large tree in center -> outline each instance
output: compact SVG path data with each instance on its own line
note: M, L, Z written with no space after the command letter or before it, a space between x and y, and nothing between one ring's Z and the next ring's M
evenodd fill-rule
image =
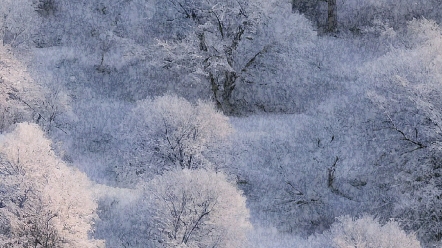
M158 54L157 58L163 58L163 62L160 66L176 74L174 80L181 81L180 84L195 87L205 88L205 93L210 94L218 109L229 115L242 113L242 107L254 105L268 112L269 99L262 99L271 95L264 95L262 89L251 97L242 97L250 93L245 90L251 85L276 85L280 88L285 88L285 92L293 90L293 75L299 73L287 72L309 64L301 61L314 56L305 56L306 51L310 49L315 38L315 34L307 20L300 16L291 14L290 5L276 1L262 1L230 0L221 2L212 0L208 1L195 0L191 1L175 0L171 1L158 2L156 15L161 15L162 19L155 17L154 21L166 21L171 33L175 32L176 36L162 37L158 44L161 49L156 48L153 52ZM261 102L256 103L256 99L261 97Z
M167 43L161 44L163 49L166 53L166 67L181 70L187 68L186 72L194 74L193 80L199 76L209 81L214 100L218 108L227 113L233 112L233 107L230 101L232 93L236 86L236 82L241 72L251 65L253 58L249 62L241 63L237 59L238 48L245 39L253 37L261 18L258 6L244 0L237 1L231 0L219 2L211 0L207 1L195 0L191 1L179 0L172 0L157 3L159 11L164 4L168 13L177 29L188 30L189 34L180 31L174 44ZM263 48L261 53L266 52ZM185 36L183 40L178 39Z

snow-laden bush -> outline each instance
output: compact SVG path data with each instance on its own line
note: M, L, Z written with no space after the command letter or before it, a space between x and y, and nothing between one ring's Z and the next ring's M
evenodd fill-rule
M419 242L414 234L408 234L400 228L398 222L390 221L383 225L382 225L374 218L370 216L364 216L358 219L354 219L348 216L339 217L335 224L333 224L330 231L332 235L334 247L339 248L355 247L366 248L377 248L381 247L386 248L416 248L421 247Z

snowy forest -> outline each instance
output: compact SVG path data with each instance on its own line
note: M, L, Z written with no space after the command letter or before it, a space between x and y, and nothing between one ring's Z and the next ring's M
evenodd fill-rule
M166 248L294 248L397 248L442 247L442 25L442 2L437 0L38 0L0 0L0 247L5 248L125 248L129 247Z

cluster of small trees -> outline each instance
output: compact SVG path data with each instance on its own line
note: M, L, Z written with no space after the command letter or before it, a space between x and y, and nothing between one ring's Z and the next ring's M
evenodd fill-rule
M188 247L215 246L220 247L246 247L246 234L250 230L249 215L242 193L226 179L224 173L214 171L202 157L209 144L213 145L226 137L232 131L226 117L216 111L212 104L200 102L197 106L175 96L163 96L151 102L152 106L141 103L134 112L144 127L140 129L130 130L138 135L144 134L143 139L151 144L158 160L156 171L145 171L154 177L146 181L138 180L137 190L142 194L124 210L113 206L114 215L107 218L102 213L96 236L102 236L115 245L129 245L133 247L176 247L182 245ZM30 246L37 247L101 247L104 243L90 238L93 224L97 219L97 198L93 195L92 185L84 173L70 167L57 157L52 150L51 143L36 124L17 124L13 131L1 137L0 156L1 160L0 169L1 184L0 213L2 227L0 235L4 247ZM112 228L105 233L99 233L107 226ZM147 165L155 161L145 161L145 170L149 170ZM102 201L99 210L103 209ZM129 226L121 225L130 222ZM112 234L119 239L111 238ZM130 166L124 170L132 170Z
M300 12L310 19L321 32L326 32L331 33L339 31L345 33L349 31L355 34L370 33L377 29L377 32L385 26L399 28L406 25L407 22L414 19L425 18L440 21L442 17L439 12L434 9L442 4L437 1L416 2L411 0L401 0L394 2L384 0L376 1L352 0L343 1L337 0L291 0L293 12Z
M423 19L410 22L407 30L395 30L394 46L389 53L374 60L364 63L355 70L354 81L340 83L342 95L331 98L303 115L273 118L251 116L232 120L239 136L236 135L234 157L231 167L238 168L238 182L251 201L249 207L265 223L272 222L281 230L308 235L329 228L339 215L357 215L364 211L378 216L382 223L393 217L406 231L415 231L418 238L427 244L440 242L439 211L440 185L439 140L440 70L439 62L440 30L435 22Z
M123 123L120 130L122 134L119 140L122 150L120 154L125 162L114 169L120 185L132 186L137 193L137 197L128 203L120 197L108 196L101 201L99 209L104 209L98 227L97 236L107 240L108 244L135 247L243 247L247 246L247 232L251 229L248 210L245 204L245 197L227 178L212 161L213 149L227 143L232 130L227 117L216 110L213 104L201 101L193 104L180 97L167 95L150 100L139 101Z
M16 36L18 44L9 44L21 48L38 47L37 53L51 54L51 59L37 59L33 61L43 68L52 67L54 71L53 78L48 78L47 74L37 75L42 80L62 82L72 90L71 94L80 97L85 86L95 90L104 96L134 101L171 92L189 99L210 99L226 114L244 114L254 112L299 112L305 110L305 102L310 102L309 97L303 97L297 89L305 87L321 87L325 84L314 77L318 70L314 62L316 34L308 20L301 15L291 13L290 3L279 1L232 1L220 3L216 1L125 1L94 3L78 0L67 3L56 1L46 1L42 4L32 5L26 0L8 2L9 11L4 11L3 31L14 27L24 31ZM48 16L40 15L43 10Z

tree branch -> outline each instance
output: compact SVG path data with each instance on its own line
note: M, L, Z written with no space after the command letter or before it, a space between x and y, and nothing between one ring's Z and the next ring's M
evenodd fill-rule
M257 53L249 60L241 71L241 73L244 72L246 72L249 67L253 64L258 57L259 56L264 54L269 50L270 46L271 45L265 45L267 46L263 46L265 47Z
M43 116L40 112L35 109L28 103L20 97L13 93L8 93L9 98L13 100L16 100L23 103L24 104L28 107L35 113L39 115L38 120L41 119L42 119L50 124L51 123L52 123L55 117L54 115L55 113L52 114L49 120L44 117ZM55 123L55 128L59 129L61 131L66 134L68 133L60 127L56 124Z
M427 146L420 142L412 139L406 135L404 131L403 131L397 127L392 119L389 115L387 115L389 122L392 125L391 129L395 130L397 132L402 136L402 140L406 141L412 144L417 146L416 148L411 151L413 151L424 148L428 147ZM417 138L418 132L417 128L415 128L415 138Z
M335 183L336 176L335 175L337 163L339 161L339 157L336 157L336 158L333 164L330 168L327 169L328 171L327 185L334 194L341 196L350 200L352 200L354 199L350 196L349 196L341 191L334 185Z

